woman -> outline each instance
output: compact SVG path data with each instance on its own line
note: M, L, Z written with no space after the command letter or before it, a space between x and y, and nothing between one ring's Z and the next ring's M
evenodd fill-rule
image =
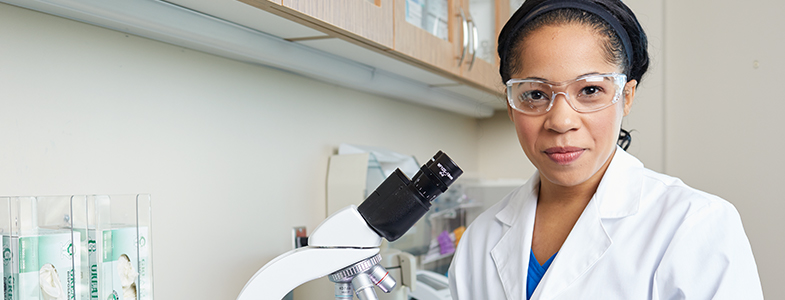
M629 144L628 135L621 128L622 117L630 112L637 86L648 66L646 36L630 9L619 0L528 0L512 17L500 34L498 51L501 59L500 73L507 86L509 116L514 123L522 149L537 170L528 182L477 218L462 237L449 272L453 299L692 299L763 299L754 258L737 211L727 200L687 187L681 180L645 169L641 162L617 146L617 140Z

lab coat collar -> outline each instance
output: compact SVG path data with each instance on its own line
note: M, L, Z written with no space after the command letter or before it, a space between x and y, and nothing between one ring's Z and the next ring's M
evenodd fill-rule
M642 185L642 176L631 176L636 170L641 171L644 165L636 158L617 146L615 154L598 187L593 200L599 202L599 211L601 218L621 218L632 215L638 212L640 202Z
M521 213L520 213L525 206L532 204L527 202L534 202L535 208L538 195L539 185L540 180L539 171L535 171L534 173L524 185L515 191L515 195L512 195L510 200L503 209L500 210L496 215L497 220L510 227L517 219L521 217Z
M620 218L635 214L639 207L639 200L641 196L642 180L639 176L629 176L631 169L643 169L643 164L636 158L617 146L614 156L595 193L595 197L600 204L600 217L605 218ZM516 193L503 209L496 214L496 219L510 227L521 214L519 213L529 201L534 201L536 206L537 195L540 181L539 171L535 171L529 179ZM515 201L515 199L526 199L523 201Z
M605 218L620 218L634 214L638 211L641 189L641 176L630 176L630 168L643 168L642 162L618 147L613 158L595 194L580 217L542 281L531 299L549 299L558 295L602 257L612 242L601 221ZM526 280L537 201L537 195L539 184L539 172L535 172L525 185L521 187L507 204L495 217L506 226L506 232L491 251L491 255L503 285L507 299L525 299Z
M543 277L531 299L553 299L566 289L596 263L605 253L613 242L603 226L597 201L594 197L587 205L556 256L549 269Z
M496 216L497 220L504 224L505 233L499 241L491 251L491 256L495 265L507 299L525 299L526 281L526 273L531 245L534 220L536 210L539 180L539 175L537 171L525 185L516 191L517 195L512 195L506 206Z

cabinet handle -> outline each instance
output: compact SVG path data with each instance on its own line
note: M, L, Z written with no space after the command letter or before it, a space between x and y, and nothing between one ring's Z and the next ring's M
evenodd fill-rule
M471 62L468 69L470 71L472 68L474 64L479 45L478 30L473 20L470 20L472 31L471 43L472 47L472 57Z
M464 12L463 8L459 7L460 11L460 16L462 20L463 35L462 36L462 45L463 43L462 52L460 58L458 62L458 66L460 67L466 55L467 51L469 47L469 28L468 21Z

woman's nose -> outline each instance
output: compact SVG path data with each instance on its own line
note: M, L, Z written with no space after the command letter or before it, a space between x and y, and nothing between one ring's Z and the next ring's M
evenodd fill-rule
M553 103L550 111L546 115L547 118L545 124L546 129L561 133L565 133L571 130L578 129L580 126L579 113L573 109L569 102L568 95L565 93L560 92L554 94L552 98Z

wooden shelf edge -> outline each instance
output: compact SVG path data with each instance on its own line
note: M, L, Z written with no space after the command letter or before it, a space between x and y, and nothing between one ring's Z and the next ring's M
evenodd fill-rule
M341 38L348 38L360 42L364 46L373 47L370 49L390 50L391 47L373 41L342 28L316 18L307 16L295 10L285 6L265 0L237 0L239 1L274 14L294 22L307 26L324 33L332 37Z
M494 95L503 96L498 87L487 86L483 84L450 72L429 64L405 54L398 52L391 48L372 41L336 26L320 20L306 16L290 8L265 0L237 0L239 1L274 14L289 20L312 28L324 33L329 36L343 40L387 56L430 72L443 77L482 91Z

